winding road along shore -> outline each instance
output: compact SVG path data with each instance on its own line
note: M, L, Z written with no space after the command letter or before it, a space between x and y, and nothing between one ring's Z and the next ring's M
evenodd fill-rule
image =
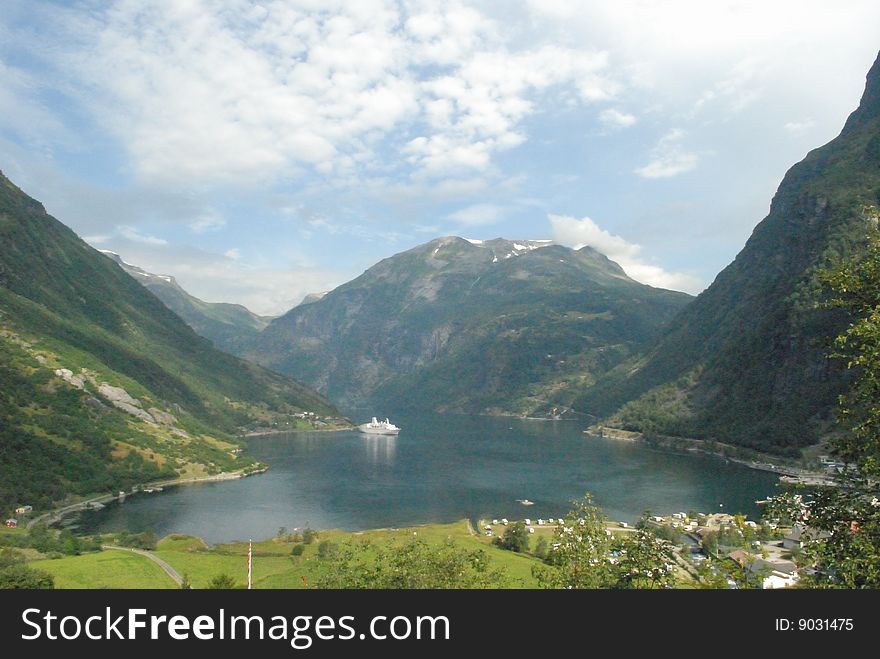
M29 529L41 522L52 524L58 523L63 517L69 514L86 510L94 504L99 504L103 505L112 501L121 499L118 494L106 494L87 499L46 512L28 521L26 528ZM125 498L142 493L144 489L151 489L193 484L234 480L266 471L266 468L254 471L239 470L232 472L223 472L214 475L202 477L173 479L145 484L140 491L125 493Z

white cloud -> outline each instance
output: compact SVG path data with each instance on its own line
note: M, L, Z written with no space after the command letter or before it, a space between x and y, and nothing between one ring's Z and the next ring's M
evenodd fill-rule
M60 48L63 74L81 83L80 100L122 141L141 180L177 189L194 183L252 185L257 180L289 179L311 174L339 176L400 164L381 160L402 147L406 162L417 172L432 176L452 171L488 169L495 154L516 147L528 139L522 123L537 110L541 95L554 86L569 102L588 103L612 99L622 86L608 72L608 54L587 45L519 45L483 11L460 3L423 2L403 7L392 0L318 3L264 2L258 11L247 3L164 0L141 2L130 0L95 8L91 13L68 11L63 16L70 42Z
M805 133L815 126L815 121L809 118L803 120L786 122L784 125L784 129L790 134L794 136L799 136Z
M63 123L47 108L39 97L44 85L27 72L8 63L0 60L0 126L20 135L40 148L46 148L50 142L72 141L64 129ZM0 40L5 36L0 31Z
M232 248L223 253L225 257L230 259L236 261L240 260L241 256L241 251L237 248Z
M165 239L142 233L133 227L126 225L121 225L116 228L116 232L121 236L126 239L133 242L151 245L162 246L169 244Z
M634 170L635 173L644 178L652 179L673 177L693 169L698 164L699 156L695 153L684 149L681 143L685 133L679 129L673 129L661 138L651 152L650 161L645 165Z
M463 169L484 170L490 165L492 154L518 146L527 140L521 126L525 118L534 113L539 95L553 87L565 88L582 103L609 100L619 91L619 85L606 77L607 53L591 50L576 50L552 45L514 53L504 48L474 52L452 72L426 80L420 85L428 133L413 139L403 148L409 162L430 174L444 174Z
M721 104L722 113L734 114L743 110L759 98L762 92L760 85L757 81L766 67L762 67L762 63L757 56L747 56L737 61L721 80L715 83L699 97L694 105L693 114L697 114L712 104Z
M577 249L587 246L592 247L620 265L629 276L639 282L657 287L694 293L700 292L705 286L697 277L684 273L668 272L661 267L647 262L642 254L642 246L628 241L622 237L611 233L601 228L589 217L578 219L572 217L550 214L549 219L551 224L553 239L558 243Z
M506 209L499 205L488 203L480 203L463 208L449 215L449 219L466 226L481 226L495 224L502 220Z
M226 220L211 209L202 214L188 226L193 233L200 234L220 229L226 225Z
M628 113L612 108L608 108L599 114L599 121L606 126L613 128L624 128L629 127L635 124L637 120L633 114Z

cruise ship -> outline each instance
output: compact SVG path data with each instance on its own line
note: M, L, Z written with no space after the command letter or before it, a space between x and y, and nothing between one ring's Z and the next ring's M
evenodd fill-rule
M400 428L390 422L391 421L387 418L383 421L378 421L376 417L372 417L372 419L369 423L365 423L358 426L359 431L367 434L388 435L396 435L400 432Z

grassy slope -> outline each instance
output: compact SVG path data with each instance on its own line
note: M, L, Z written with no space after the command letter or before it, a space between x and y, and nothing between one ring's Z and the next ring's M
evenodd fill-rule
M104 551L102 552L29 562L32 567L46 571L55 577L55 587L61 589L171 589L177 587L173 580L156 564L144 556L122 551Z
M190 474L213 473L240 464L228 442L234 434L300 410L336 415L329 401L296 382L216 350L109 259L89 247L65 226L45 213L43 207L0 176L0 357L0 509L23 503L44 507L64 496L111 490L183 470ZM95 390L103 382L123 388L147 409L153 407L177 418L175 426L147 424L110 406ZM90 377L83 391L76 390L53 373L61 367Z
M510 587L538 587L530 571L539 562L531 556L513 553L493 546L485 536L471 536L467 520L451 524L431 525L404 529L367 531L362 533L352 533L337 531L321 531L316 542L305 546L304 554L298 557L290 556L293 544L275 539L254 544L253 574L254 588L303 588L315 581L327 565L316 556L319 542L327 540L340 544L350 539L369 540L374 543L402 543L413 537L413 533L426 542L439 544L450 537L461 548L486 550L493 567L506 569ZM59 588L98 587L129 588L152 587L170 587L174 584L161 570L146 558L124 552L103 552L46 561L35 561L30 564L55 574ZM236 543L208 548L198 539L181 536L172 536L160 542L155 553L182 574L187 575L195 588L204 588L216 575L225 574L233 576L241 588L245 585L247 543ZM130 559L131 579L119 558ZM149 571L154 566L158 572Z

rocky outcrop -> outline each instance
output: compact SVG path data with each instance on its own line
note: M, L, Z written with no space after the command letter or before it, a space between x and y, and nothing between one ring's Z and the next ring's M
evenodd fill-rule
M162 425L172 426L177 424L177 418L171 414L154 407L150 407L148 410L149 413L156 422Z
M64 368L54 370L55 375L74 387L81 390L85 388L85 377L81 375L74 375L72 371Z
M142 409L141 402L129 395L123 388L110 385L107 383L102 383L98 388L98 392L115 407L133 416L150 423L155 423L154 419L150 413Z

